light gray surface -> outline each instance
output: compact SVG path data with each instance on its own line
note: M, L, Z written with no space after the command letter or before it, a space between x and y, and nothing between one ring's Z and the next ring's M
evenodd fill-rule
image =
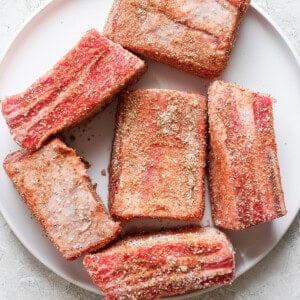
M255 267L235 281L232 286L216 290L194 299L206 300L257 299L284 299L291 300L300 298L300 213L283 239L267 257ZM99 297L73 285L62 279L50 271L39 262L24 248L11 231L0 213L0 299L99 299ZM0 0L0 58L17 28L46 0ZM258 4L266 10L280 26L289 38L300 56L300 0L255 0ZM0 197L5 197L5 192L0 188Z

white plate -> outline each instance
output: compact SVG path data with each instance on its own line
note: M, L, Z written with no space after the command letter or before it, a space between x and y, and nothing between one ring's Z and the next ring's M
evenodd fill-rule
M299 61L286 40L274 25L253 5L247 13L228 67L222 79L231 82L236 82L253 90L272 94L278 101L274 106L275 123L283 184L288 212L287 216L270 223L239 232L229 233L237 251L237 276L241 275L264 257L276 244L285 233L299 209L299 195L300 141L299 137L300 127L300 74ZM104 24L113 1L95 0L84 1L80 0L56 0L45 6L22 28L9 48L0 66L0 98L22 91L39 76L52 66L55 62L71 48L88 29L94 27L101 30ZM81 259L71 262L64 260L44 235L15 191L1 167L0 208L8 223L16 235L29 251L51 270L73 283L90 291L99 293L98 289L93 285L83 268ZM87 125L71 130L77 140L68 142L93 165L88 171L94 181L98 183L97 189L103 200L107 202L107 177L101 176L100 171L108 166L114 124L115 102ZM174 89L204 92L209 82L149 60L149 71L136 86L146 88L174 88ZM8 153L18 148L11 138L2 115L0 121L1 146L0 151L1 162ZM148 224L137 222L126 226L134 230L143 226L153 226L159 228L171 222L161 222ZM209 207L207 204L205 218L202 224L210 224ZM172 222L173 226L180 223Z

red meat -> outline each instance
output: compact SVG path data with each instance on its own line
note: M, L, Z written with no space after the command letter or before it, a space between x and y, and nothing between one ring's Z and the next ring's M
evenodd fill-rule
M204 207L204 180L206 153L206 143L207 133L206 129L207 101L204 96L199 94L168 90L153 89L132 91L124 93L120 100L110 170L109 200L112 215L123 220L139 217L164 218L199 221L203 217Z
M252 92L233 84L228 84L217 80L209 88L208 112L209 116L210 140L210 160L209 164L210 176L210 189L214 221L216 225L224 228L238 230L275 219L286 214L283 192L281 182L273 124L272 104L274 100L269 96Z
M8 97L2 102L2 111L13 137L22 147L30 149L37 149L52 135L64 129L74 125L100 111L111 101L113 96L126 86L139 78L146 68L144 62L126 50L102 36L95 30L90 30L86 34L74 48L47 73L30 86L26 91L20 94Z
M103 206L99 197L96 193L95 189L86 173L85 165L77 155L73 149L67 147L64 143L57 139L54 139L36 152L30 152L23 150L15 152L7 156L4 162L4 167L7 173L26 204L34 215L46 234L63 256L68 259L74 259L81 255L94 251L104 246L116 237L120 233L121 229L120 225L112 220L108 215Z
M145 235L130 236L118 242L98 253L84 256L84 265L95 284L104 292L108 300L127 299L148 300L180 294L199 289L229 284L233 281L235 265L233 247L223 233L214 228L189 228Z

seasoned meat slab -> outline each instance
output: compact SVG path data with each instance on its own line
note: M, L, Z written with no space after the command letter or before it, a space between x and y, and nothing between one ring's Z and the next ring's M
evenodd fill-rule
M160 1L156 0L115 0L108 20L104 30L105 35L114 41L135 52L199 76L210 78L219 76L225 68L242 18L249 5L250 0L167 0Z
M4 167L7 173L14 185L50 240L66 259L74 259L82 255L96 250L104 246L116 237L121 230L119 224L111 220L104 208L86 172L85 165L72 149L67 147L64 143L57 139L54 139L36 152L28 152L24 150L18 151L8 155L4 162Z
M280 217L286 214L283 192L281 182L273 124L272 104L274 100L269 96L252 92L233 84L217 81L210 86L208 94L208 106L210 141L209 169L210 173L209 180L213 214L213 218L216 225L224 228L237 230L242 229Z
M171 90L139 90L124 93L121 98L118 109L116 130L112 154L110 170L110 187L109 194L110 208L112 215L118 218L127 220L136 217L165 218L187 220L198 220L202 218L204 207L204 183L206 139L207 135L206 130L207 101L202 95Z
M233 281L235 265L233 247L224 234L215 228L191 228L144 235L130 236L95 254L84 256L84 265L95 284L105 293L106 299L111 300L123 299L148 300L180 294L199 289L229 284Z
M37 149L52 135L64 129L74 125L100 111L111 101L113 96L130 83L135 81L144 73L146 68L144 62L117 44L100 35L97 31L92 29L86 33L75 47L69 52L48 72L34 83L24 92L7 98L2 103L2 111L12 135L16 142L24 148Z

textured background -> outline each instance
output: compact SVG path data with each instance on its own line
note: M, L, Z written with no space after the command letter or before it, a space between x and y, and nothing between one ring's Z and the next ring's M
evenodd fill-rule
M256 299L285 299L289 300L300 299L300 213L282 240L266 258L243 276L236 280L232 286L216 290L197 298L203 300ZM16 238L0 213L0 299L59 299L99 299L99 297L73 285L62 279L47 269L28 252ZM20 26L45 0L0 0L0 58L14 33ZM255 0L259 5L273 17L289 38L300 56L300 0ZM0 197L4 197L4 192L0 189Z

